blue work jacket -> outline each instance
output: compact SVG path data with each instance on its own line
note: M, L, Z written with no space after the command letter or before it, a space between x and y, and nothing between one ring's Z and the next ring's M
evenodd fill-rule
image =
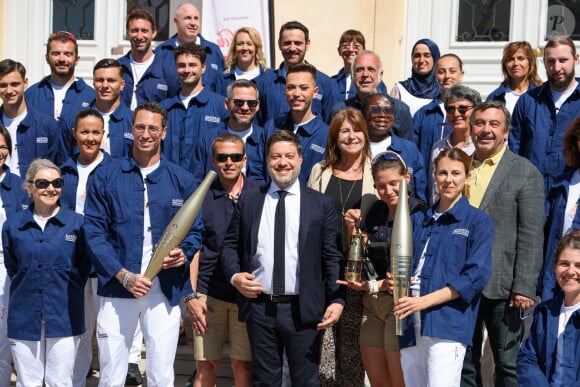
M204 88L201 92L190 100L186 110L178 92L177 95L162 102L161 105L167 112L168 116L167 134L165 139L162 144L162 151L168 160L187 169L191 166L193 152L200 136L211 128L219 124L224 120L229 117L229 112L225 109L223 96Z
M504 103L504 105L506 101L505 98L505 94L509 91L511 90L503 81L500 85L487 96L486 100L491 101L500 101ZM527 90L528 91L532 90L532 89L536 88L536 85L532 82L531 81Z
M60 117L64 115L76 115L79 111L88 107L91 102L95 99L95 90L87 84L82 78L76 78L67 91L63 102ZM28 106L32 107L36 110L50 117L54 118L54 94L50 80L50 76L46 76L39 82L27 88L24 94Z
M431 153L434 143L446 137L451 133L452 129L445 116L440 106L442 102L440 99L436 99L418 110L413 117L413 129L414 141L418 148L423 158L424 166L429 170L431 159Z
M521 346L517 358L517 378L519 386L526 387L550 387L554 377L557 348L557 337L562 297L560 296L539 305L534 312L534 321L528 338ZM580 310L576 310L570 318L563 333L562 386L578 386L580 379Z
M206 66L206 70L202 77L202 84L210 90L216 92L219 81L220 74L224 71L225 67L224 57L222 52L216 44L205 39L200 35L198 35L200 39L200 45L205 48L206 58L205 62ZM174 51L177 46L177 33L164 42L155 48L155 54L160 56L164 60L173 65L174 70L176 66L175 64Z
M287 74L283 62L278 69L269 69L259 76L254 79L258 87L260 98L260 108L256 116L259 124L264 127L268 121L284 115L290 111L290 107L286 99L285 93L286 79ZM339 100L337 93L337 89L334 81L323 73L317 70L316 75L316 85L318 88L318 92L312 100L312 112L326 121L327 116L330 116L333 107Z
M110 147L110 154L114 157L122 157L126 155L124 150L126 141L133 141L132 126L132 112L128 106L121 102L119 106L110 114L108 140ZM58 124L58 128L60 139L60 154L59 162L63 163L69 158L74 156L79 150L73 135L73 131L76 113L73 115L61 116ZM97 110L94 99L88 107Z
M46 337L51 338L81 335L85 331L84 316L84 287L89 271L89 262L86 252L86 242L83 230L83 217L63 205L56 215L48 220L43 231L33 218L33 205L27 210L16 213L4 223L2 235L5 265L11 281L8 311L8 338L35 341L41 340L41 327L44 319Z
M229 71L225 71L221 73L218 79L218 84L216 92L221 95L227 97L227 87L236 80L235 71L233 69ZM260 74L259 75L263 74L265 70L263 66L259 64L259 70Z
M50 116L43 114L27 105L27 113L25 117L18 126L16 140L18 156L18 163L20 175L24 176L31 162L37 158L47 158L56 162L59 146L59 142L57 134L57 122ZM16 141L13 137L12 142ZM0 117L2 116L2 112L0 112Z
M136 85L137 106L149 101L160 102L176 95L179 90L180 84L177 75L175 66L155 54L154 60ZM122 102L130 107L132 99L134 84L133 74L130 61L130 56L130 52L119 58L118 61L123 68L123 78L125 82L124 88L121 94Z
M411 174L411 185L410 187L415 196L425 203L427 203L426 199L427 179L427 172L423 164L422 158L415 144L408 140L401 138L393 133L391 136L391 145L386 150L391 150L399 154L403 159L407 165Z
M576 88L561 107L559 111L557 111L552 99L550 88L547 82L540 86L529 91L521 96L515 106L512 118L512 128L509 135L508 145L510 150L527 158L539 169L544 178L545 194L547 195L555 177L563 173L565 166L565 161L563 155L563 137L567 128L580 113L580 79L577 78L578 84Z
M124 268L134 273L141 273L144 233L144 181L138 165L133 158L116 159L96 171L87 188L87 200L85 206L85 226L87 238L90 242L89 252L99 280L98 294L105 297L133 298L132 294L122 286L115 276L118 271ZM159 167L145 178L149 203L149 211L151 222L151 235L154 246L158 243L168 224L194 190L193 177L186 171L162 157ZM162 270L158 276L161 288L171 305L178 305L184 282L189 280L189 269L187 263L184 267ZM203 235L203 226L199 214L185 239L179 244L189 262L200 246Z
M421 335L450 340L462 343L468 346L472 345L472 339L479 308L481 293L491 276L491 254L494 235L494 227L491 218L479 209L471 206L463 195L452 209L440 216L436 221L432 217L438 203L424 213L416 213L411 216L413 233L413 262L410 276L415 272L425 246L428 242L424 263L421 273L420 292L421 296L434 292L449 285L458 292L460 297L451 301L421 311ZM413 318L410 316L404 319L404 336L399 337L400 347L404 348L416 345L413 323Z
M195 182L199 184L210 170L216 170L211 161L213 140L219 135L228 132L227 120L214 127L209 129L207 132L200 136L197 142L189 170L193 174ZM264 141L264 129L256 125L253 125L253 130L251 135L246 140L245 147L245 151L247 158L245 176L253 176L253 178L262 182L266 180Z
M7 218L19 211L26 210L30 204L30 199L23 185L23 181L19 176L12 173L6 164L2 168L5 174L4 178L0 182L0 197L2 201L2 205L5 211Z
M320 161L324 160L325 156L325 151L328 133L328 125L318 116L307 123L300 126L296 132L297 137L300 139L302 146L302 164L300 168L299 180L306 185L313 166ZM264 144L269 136L276 130L286 130L294 132L294 123L291 114L288 114L269 121L264 127L265 137ZM268 182L271 180L268 175Z

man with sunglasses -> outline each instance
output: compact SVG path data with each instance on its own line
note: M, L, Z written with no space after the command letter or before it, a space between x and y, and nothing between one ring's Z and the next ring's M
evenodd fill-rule
M266 181L266 171L264 153L264 129L256 124L254 119L260 107L258 90L256 84L249 80L239 79L230 84L227 89L227 97L224 103L225 107L229 112L229 117L217 126L210 129L199 137L199 141L196 145L191 164L189 168L197 182L201 181L208 171L216 168L211 159L213 141L219 135L226 133L236 134L241 137L245 145L247 160L242 171L244 175L258 181Z
M48 37L45 59L50 68L50 75L28 88L25 93L25 97L28 103L36 109L45 114L53 117L57 121L62 115L67 115L73 118L81 110L88 107L95 97L95 91L81 78L75 77L75 68L79 61L77 40L74 35L66 31L57 31Z
M125 384L128 367L129 352L137 322L141 325L147 348L147 376L149 385L174 386L174 362L178 339L181 313L179 303L185 283L189 280L187 264L200 247L204 228L198 215L185 239L163 259L163 269L152 282L143 275L151 259L155 247L172 218L195 189L191 173L161 157L161 142L167 133L167 114L157 103L148 102L137 107L134 113L133 126L134 142L130 157L117 159L96 171L87 188L87 201L85 207L85 228L87 237L91 242L89 253L99 280L98 293L102 298L97 320L100 369L100 386L119 386Z
M190 268L190 283L193 288L187 299L186 305L190 314L195 335L194 340L195 355L197 371L195 385L214 385L222 356L224 343L229 340L231 363L236 386L252 386L252 355L246 325L238 320L238 308L236 303L237 291L226 279L221 260L221 250L227 229L238 201L249 192L258 187L258 183L245 177L242 173L246 160L244 153L244 142L240 136L226 131L218 135L211 144L212 153L211 162L218 175L212 184L202 206L202 219L205 229L205 234L201 250L195 255Z
M174 52L177 75L181 83L181 88L175 96L165 100L160 104L168 113L168 137L163 141L162 148L163 154L171 161L187 169L191 166L193 150L198 142L199 137L213 127L219 124L229 116L224 104L224 97L203 86L202 77L206 70L206 52L203 47L194 43L184 43L175 48Z

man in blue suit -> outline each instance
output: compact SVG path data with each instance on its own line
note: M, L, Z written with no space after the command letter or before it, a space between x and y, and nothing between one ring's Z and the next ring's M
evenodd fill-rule
M253 190L240 199L238 207L234 213L224 241L223 264L226 276L240 293L238 300L240 321L246 321L254 360L253 380L254 386L282 385L282 354L286 351L292 384L296 386L317 386L320 355L320 330L333 326L339 319L344 306L344 290L336 284L344 257L339 250L339 234L336 210L331 199L301 184L298 180L302 158L300 141L293 132L282 130L273 132L265 145L268 169L272 182ZM280 241L280 223L284 229ZM286 213L280 221L279 211ZM330 304L326 305L327 296Z

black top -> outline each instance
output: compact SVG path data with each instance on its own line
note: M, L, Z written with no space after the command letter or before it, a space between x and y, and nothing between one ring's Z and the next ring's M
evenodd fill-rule
M346 239L346 227L344 223L344 212L350 209L360 209L362 194L362 179L358 180L345 180L332 175L327 186L325 193L326 194L332 197L337 211L339 224L341 232L342 246L342 251L347 252Z

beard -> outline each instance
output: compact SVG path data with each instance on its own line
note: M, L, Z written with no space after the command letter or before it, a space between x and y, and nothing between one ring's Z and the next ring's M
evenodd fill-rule
M565 91L570 85L573 81L575 77L575 73L573 69L570 73L565 73L564 79L560 80L554 77L549 77L549 83L551 87L555 90L560 91Z

